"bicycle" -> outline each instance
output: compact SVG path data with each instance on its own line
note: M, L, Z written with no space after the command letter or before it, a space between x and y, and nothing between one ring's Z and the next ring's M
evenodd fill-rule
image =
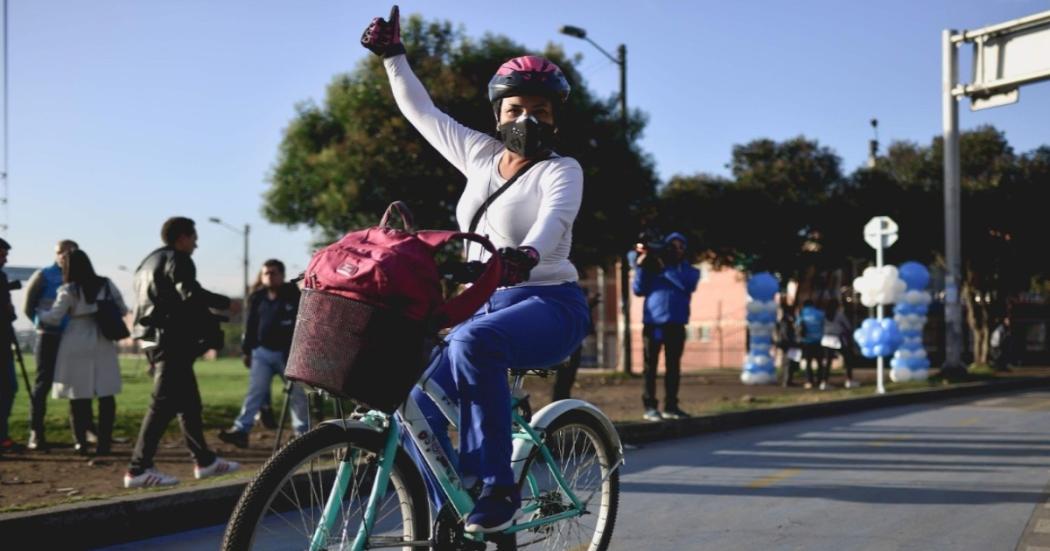
M522 520L499 534L464 534L462 520L472 509L479 488L465 488L457 470L416 403L409 398L392 416L376 410L362 411L322 423L304 435L292 440L266 463L244 491L230 519L223 541L223 550L267 549L274 548L362 550L383 548L484 549L487 541L496 542L499 549L533 548L606 550L611 540L619 499L619 469L624 463L622 443L611 421L595 406L577 399L555 401L533 414L523 384L527 370L510 370L513 376L512 391L513 467L522 492ZM403 436L412 440L448 502L431 520L431 506L423 476L403 446ZM425 377L416 385L431 397L454 428L459 417L458 406Z

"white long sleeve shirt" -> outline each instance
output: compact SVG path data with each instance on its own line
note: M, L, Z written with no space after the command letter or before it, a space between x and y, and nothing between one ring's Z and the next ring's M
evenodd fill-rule
M554 155L549 159L536 164L490 205L480 220L476 232L489 238L496 248L528 246L535 248L540 256L540 262L531 272L530 280L521 285L554 285L578 280L578 272L568 259L572 241L572 226L581 204L583 188L583 170L575 159ZM403 114L434 148L467 177L466 186L457 204L456 215L460 230L467 231L473 216L487 198L507 181L498 172L499 161L505 150L504 145L495 138L462 125L435 107L429 95L411 69L405 56L399 55L384 60L395 100ZM485 260L489 256L480 246L468 244L468 260Z

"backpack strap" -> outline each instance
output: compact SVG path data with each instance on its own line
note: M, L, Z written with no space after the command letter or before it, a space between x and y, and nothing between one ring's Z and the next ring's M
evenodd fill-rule
M417 238L436 249L441 247L450 241L462 239L478 243L490 253L485 269L477 280L463 291L440 306L434 313L435 328L451 327L468 319L486 302L499 285L502 273L502 266L500 257L496 252L494 245L485 237L472 233L431 230L423 230L416 233Z
M486 198L474 215L469 226L468 232L472 234L475 232L482 216L489 206L516 181L530 169L539 162L547 159L536 159L529 162L521 168L499 188Z

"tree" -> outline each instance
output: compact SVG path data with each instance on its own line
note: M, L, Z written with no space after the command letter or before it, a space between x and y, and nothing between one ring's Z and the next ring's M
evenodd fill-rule
M421 227L447 228L453 226L455 206L466 179L431 147L397 111L380 58L369 55L352 73L335 76L321 105L310 102L300 104L285 133L265 197L264 215L271 221L292 226L303 224L318 231L322 241L329 241L352 228L375 224L384 208L393 200L406 200ZM653 198L656 180L652 162L635 144L645 125L645 115L634 112L625 137L613 99L596 99L575 69L575 64L558 48L550 45L542 54L561 66L573 88L568 104L557 116L560 153L575 157L584 168L585 184L583 204L574 229L574 260L584 265L602 262L623 251L637 233L640 209ZM427 22L414 15L404 25L403 38L411 65L438 107L468 127L494 132L495 121L486 86L496 67L509 58L528 53L525 48L501 36L487 35L474 42L447 22Z
M674 177L661 191L661 208L669 219L693 237L702 255L717 265L735 266L750 272L768 270L778 274L781 280L796 279L812 286L819 273L833 264L839 245L832 237L834 216L825 210L830 197L843 185L839 159L832 150L804 137L800 136L781 142L761 138L733 148L730 166L733 180L702 174Z

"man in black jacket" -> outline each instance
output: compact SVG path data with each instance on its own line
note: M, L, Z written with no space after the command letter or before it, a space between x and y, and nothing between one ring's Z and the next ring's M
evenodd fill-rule
M191 257L198 244L194 220L174 216L164 223L161 232L165 246L150 253L137 269L134 282L137 299L133 337L139 340L155 370L152 400L143 421L129 468L123 479L126 488L178 484L178 478L158 472L153 466L153 459L162 436L171 420L178 415L186 444L196 461L194 475L199 479L231 472L240 468L238 463L220 458L207 447L203 432L201 398L193 368L194 360L206 350L221 345L221 332L209 309L224 310L236 305L229 298L203 289L196 279L196 269Z
M17 380L12 349L14 334L12 323L16 317L10 294L10 284L5 273L0 269L0 341L4 344L0 345L0 453L23 450L23 446L13 441L8 432L8 419L11 413L17 388ZM6 264L8 252L11 247L6 240L0 239L0 268Z
M230 429L218 432L219 439L242 448L248 447L248 436L253 426L256 414L264 403L268 403L270 385L274 375L283 377L290 350L300 296L299 288L294 284L285 282L285 265L278 260L270 259L264 263L260 276L260 288L250 295L242 344L245 366L250 369L249 387L240 413ZM301 386L292 386L290 398L293 429L297 435L305 433L309 427L307 412L307 398Z

